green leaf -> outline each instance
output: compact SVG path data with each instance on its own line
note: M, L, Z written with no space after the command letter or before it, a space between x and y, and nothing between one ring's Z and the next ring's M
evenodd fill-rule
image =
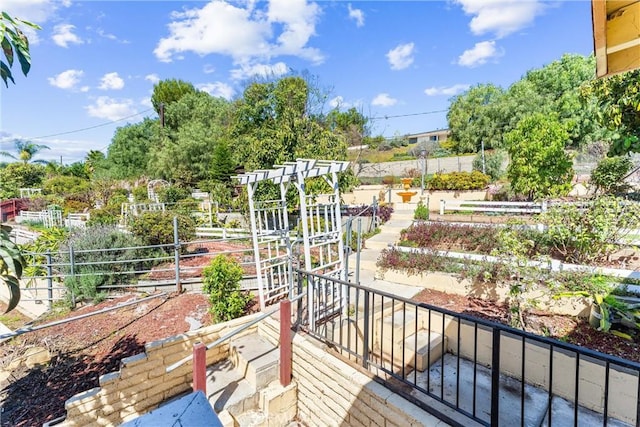
M9 66L12 66L14 57L13 48L8 37L5 35L0 43L0 45L9 64Z
M27 46L26 48L21 45L17 45L16 55L21 65L22 72L26 76L30 70L31 64L31 59Z
M7 308L4 312L7 313L14 309L18 305L20 301L21 296L18 279L12 276L4 276L3 279L8 287L9 295L9 300L7 304Z
M10 70L7 66L3 61L0 61L0 76L4 82L7 88L8 86L8 80L11 80L15 85L15 81Z

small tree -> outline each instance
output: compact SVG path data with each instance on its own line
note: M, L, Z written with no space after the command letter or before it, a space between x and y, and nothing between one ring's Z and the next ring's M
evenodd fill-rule
M573 176L573 170L571 158L564 150L565 143L569 140L568 132L555 116L536 113L521 120L515 129L505 135L510 161L507 172L514 193L526 195L528 199L532 200L539 197L567 195L571 188L571 180Z
M193 239L195 235L195 222L191 217L173 212L145 212L141 216L135 217L130 227L130 231L135 235L140 237L147 245L166 245L174 243L173 216L178 217L178 236L181 241L189 241Z
M250 299L249 295L242 292L239 283L243 275L243 271L238 261L225 255L221 254L213 259L210 264L203 271L203 290L208 294L211 305L211 312L214 322L221 322L230 320L238 317L243 314Z

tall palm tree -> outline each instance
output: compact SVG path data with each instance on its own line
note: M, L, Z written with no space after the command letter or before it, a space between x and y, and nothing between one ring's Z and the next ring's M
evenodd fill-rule
M35 155L41 151L45 149L49 149L49 147L45 145L41 144L37 144L30 141L16 139L14 141L15 151L18 153L17 156L10 153L6 151L0 151L0 156L10 157L16 160L19 160L26 164L31 161L34 163L42 163L46 165L47 161L41 160L32 160Z

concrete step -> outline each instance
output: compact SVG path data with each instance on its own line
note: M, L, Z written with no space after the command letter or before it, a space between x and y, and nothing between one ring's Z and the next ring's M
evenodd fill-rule
M383 351L390 353L392 346L396 347L401 344L405 337L411 336L417 332L416 325L416 317L415 313L411 312L394 311L394 312L384 317L381 323L376 322L375 329L376 338L375 342L382 345Z
M388 249L391 245L392 246L398 241L399 235L395 234L390 234L382 235L384 234L379 234L366 240L365 245L366 249L370 249L380 251L384 249Z
M391 216L391 220L406 220L413 221L414 217L414 210L401 210L397 211L394 211Z
M243 376L229 359L224 360L207 368L207 398L217 414L225 410L234 416L238 415L246 411L258 408L259 396L256 387L247 380L243 378Z
M398 234L402 229L405 229L411 226L414 220L411 219L392 219L387 222L381 226L381 232L385 232L391 230L397 230Z
M279 359L279 354L278 349L265 338L257 334L249 334L234 340L230 344L230 359L239 373L257 389L261 389L274 380L278 379Z
M421 372L425 371L434 363L441 358L443 351L443 347L446 349L447 344L445 335L443 344L443 336L436 332L425 330L419 330L414 334L406 338L404 342L405 348L405 358L411 367Z
M268 418L265 413L259 410L251 410L234 417L235 421L239 427L266 427L269 425Z
M381 251L369 248L361 251L360 256L360 270L370 270L375 271L377 268L376 264L378 259ZM356 268L357 254L353 253L349 258L349 264L350 270L355 271Z

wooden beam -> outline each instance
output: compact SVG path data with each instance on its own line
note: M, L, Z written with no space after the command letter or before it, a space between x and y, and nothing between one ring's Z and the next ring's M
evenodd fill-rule
M592 0L592 17L594 41L594 49L596 60L596 66L597 76L600 77L606 76L608 72L607 61L607 54L606 50L607 44L607 27L606 0Z

